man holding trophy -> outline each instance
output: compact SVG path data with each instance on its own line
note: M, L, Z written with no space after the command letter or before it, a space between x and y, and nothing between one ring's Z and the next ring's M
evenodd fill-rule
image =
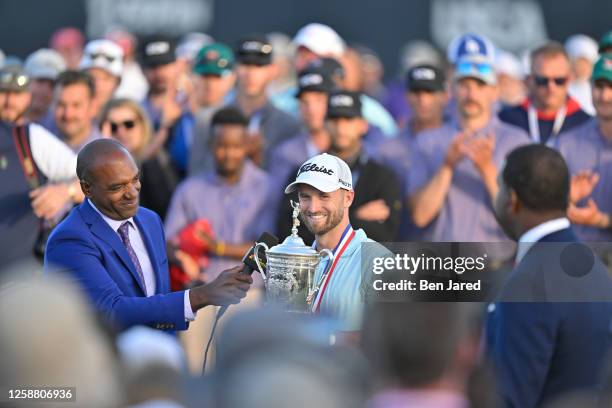
M349 341L361 327L361 319L367 290L370 286L371 269L362 268L362 262L367 263L369 258L376 256L371 252L386 253L386 249L376 243L376 251L367 250L368 255L362 253L362 243L375 242L368 238L362 229L354 230L351 226L349 218L349 210L354 198L352 175L349 166L338 157L324 153L307 160L300 168L295 181L287 186L284 193L288 194L298 189L300 217L307 227L316 236L313 246L316 251L329 250L334 256L321 261L317 267L314 280L317 284L311 296L311 312L328 315L340 323L340 331L349 332Z

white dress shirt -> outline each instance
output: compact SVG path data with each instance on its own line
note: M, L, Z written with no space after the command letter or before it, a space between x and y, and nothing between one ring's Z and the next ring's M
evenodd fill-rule
M516 263L520 262L531 247L542 238L550 234L570 227L570 223L568 219L564 217L550 220L538 225L527 231L520 237L516 258Z
M129 240L131 245L135 252L140 263L144 279L145 292L147 297L155 295L156 286L155 273L147 250L141 234L132 216L126 220L114 220L108 217L98 210L90 200L86 200L90 205L117 234L120 237L118 230L126 221L130 223L130 228L128 228ZM184 307L185 319L191 321L195 319L195 315L191 307L189 299L189 290L184 291Z

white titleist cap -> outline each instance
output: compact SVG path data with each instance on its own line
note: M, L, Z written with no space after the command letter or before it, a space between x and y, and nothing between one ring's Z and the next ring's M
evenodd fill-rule
M335 156L325 153L313 157L306 161L299 169L297 175L296 180L287 186L285 190L286 194L293 192L299 184L307 184L323 192L327 193L342 189L353 191L351 170L347 164L341 159Z

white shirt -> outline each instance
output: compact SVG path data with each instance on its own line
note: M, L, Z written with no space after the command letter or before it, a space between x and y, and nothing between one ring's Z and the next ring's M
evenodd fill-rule
M139 230L132 217L125 220L114 220L108 217L98 210L94 204L88 199L87 201L91 206L116 233L120 237L118 230L126 221L130 223L130 228L128 228L129 241L140 263L144 279L144 284L147 297L154 296L156 287L155 273L147 250ZM191 307L189 299L189 290L184 291L184 307L185 319L190 321L195 319L195 315Z
M570 227L570 223L568 219L564 217L550 220L538 225L527 231L520 237L516 258L516 262L519 263L531 247L542 238L550 234Z
M29 123L29 139L32 156L37 166L50 182L57 182L68 181L76 178L76 169L77 155L63 142L39 124Z

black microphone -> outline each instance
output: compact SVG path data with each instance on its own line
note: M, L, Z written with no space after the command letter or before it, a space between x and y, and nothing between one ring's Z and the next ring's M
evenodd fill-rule
M250 275L254 272L252 271L258 270L257 265L255 259L256 255L261 265L265 267L266 262L266 258L265 253L261 253L255 254L255 244L245 255L242 260L244 265L240 273ZM279 243L279 238L272 234L268 232L263 232L257 240L256 243L265 243L269 249Z
M254 271L258 269L255 259L255 256L257 256L260 264L265 268L266 262L267 260L264 252L259 250L256 255L254 244L244 256L242 260L244 265L240 272L241 274L251 275ZM278 244L280 240L276 236L268 232L263 232L257 240L256 243L265 243L270 248ZM225 312L229 306L228 305L220 307L216 318L219 319Z

